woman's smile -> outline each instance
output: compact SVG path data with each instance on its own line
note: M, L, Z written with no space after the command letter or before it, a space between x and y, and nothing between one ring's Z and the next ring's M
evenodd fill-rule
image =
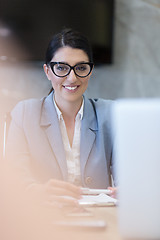
M63 85L64 88L70 92L76 92L76 91L79 87L81 85L77 85L71 86L73 85Z

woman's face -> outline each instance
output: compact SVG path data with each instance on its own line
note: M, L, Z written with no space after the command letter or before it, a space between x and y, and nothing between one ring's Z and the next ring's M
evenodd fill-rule
M44 70L47 76L47 77L51 82L54 90L56 103L60 105L64 103L64 101L79 103L82 101L82 96L86 89L87 89L89 78L90 80L91 73L86 77L83 78L76 76L73 70L72 69L68 76L63 77L59 77L55 75L52 71L52 69L45 64L44 66ZM89 62L89 60L87 54L82 50L67 46L59 49L58 49L56 53L52 59L52 62L63 62L68 64L71 66L73 66L79 63L84 62Z

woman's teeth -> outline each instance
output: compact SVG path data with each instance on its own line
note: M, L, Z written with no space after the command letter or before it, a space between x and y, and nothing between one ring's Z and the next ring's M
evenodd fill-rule
M66 89L70 90L74 90L78 87L76 86L72 87L68 86L65 86Z

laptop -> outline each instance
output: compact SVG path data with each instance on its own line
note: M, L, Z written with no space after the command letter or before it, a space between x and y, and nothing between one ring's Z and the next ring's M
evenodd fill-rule
M123 238L128 239L160 239L160 99L119 99L113 104L112 113L113 132L114 142L114 156L116 164L116 173L118 180L118 201L119 199L118 214L119 229Z

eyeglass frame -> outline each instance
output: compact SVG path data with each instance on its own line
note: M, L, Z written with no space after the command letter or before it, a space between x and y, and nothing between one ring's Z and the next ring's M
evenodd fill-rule
M79 78L84 78L88 76L91 72L93 68L94 64L91 62L82 62L78 63L73 66L71 66L67 63L63 62L50 62L48 65L50 66L53 73L58 77L65 77L70 74L71 70L73 70L76 76L81 77ZM68 73L66 75L62 76L57 75L54 71L54 70L53 66L57 64L63 64L69 66L69 68L70 68ZM85 76L81 76L76 73L74 68L78 65L80 64L88 64L90 66L90 70L88 74Z

